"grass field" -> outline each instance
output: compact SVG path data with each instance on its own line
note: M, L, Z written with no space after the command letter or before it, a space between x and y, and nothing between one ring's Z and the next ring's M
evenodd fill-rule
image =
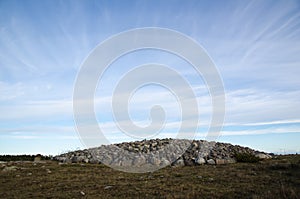
M267 160L257 163L239 163L227 165L206 165L187 167L167 167L152 173L139 174L119 172L103 165L83 164L60 164L54 161L44 161L40 162L20 161L8 162L0 164L0 198L300 198L300 155L285 155L271 160Z

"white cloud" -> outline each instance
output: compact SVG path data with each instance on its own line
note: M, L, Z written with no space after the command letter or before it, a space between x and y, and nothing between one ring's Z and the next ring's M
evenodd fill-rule
M6 138L13 139L38 139L49 140L53 139L64 140L73 139L78 140L80 139L76 133L75 128L74 126L60 125L57 126L53 125L47 125L29 124L25 127L13 128L0 128L0 137L3 138L8 139Z
M5 82L1 82L0 80L0 94L1 92L0 98L0 102L2 101L6 101L15 99L23 95L24 95L24 93L23 89L24 85L20 82L9 84Z
M300 133L300 127L298 126L288 126L283 128L281 127L275 127L262 129L252 130L239 130L233 131L227 130L221 131L221 136L225 136L242 135L253 135L266 134L283 133L283 134L288 133Z
M269 125L286 124L296 124L294 123L298 124L300 123L300 119L293 119L289 120L281 120L265 122L261 122L247 123L228 123L225 125L230 126L260 126Z
M0 105L0 112L3 114L0 114L0 119L3 121L10 121L22 119L31 120L40 120L40 119L60 117L60 118L67 117L72 117L72 101L70 100L44 100L42 101L34 101L20 102L17 104Z
M227 104L226 105L226 123L236 123L243 124L265 122L291 120L299 120L300 104L299 100L300 98L300 92L296 91L285 91L279 92L264 90L260 90L252 89L252 91L246 90L242 90L230 92L227 92L226 97Z

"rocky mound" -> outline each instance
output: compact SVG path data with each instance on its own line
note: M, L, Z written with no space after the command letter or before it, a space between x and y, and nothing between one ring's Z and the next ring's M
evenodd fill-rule
M168 165L177 166L188 166L205 164L209 164L213 165L218 164L222 164L235 163L237 160L237 154L245 154L262 159L267 159L273 157L269 154L254 150L247 147L243 147L238 145L233 145L228 143L210 142L203 140L166 139L154 139L150 140L147 140L131 142L125 142L117 144L105 145L95 148L80 150L59 155L54 157L55 160L66 163L102 163L115 166L133 166L138 167L147 164L158 166L164 166Z

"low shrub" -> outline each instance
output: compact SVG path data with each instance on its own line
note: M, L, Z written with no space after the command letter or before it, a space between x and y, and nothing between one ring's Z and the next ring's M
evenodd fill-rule
M252 163L260 162L259 161L260 159L253 154L247 153L236 153L235 156L237 162Z

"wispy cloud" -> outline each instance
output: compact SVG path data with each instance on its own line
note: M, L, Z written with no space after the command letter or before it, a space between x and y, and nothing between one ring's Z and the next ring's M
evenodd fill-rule
M242 135L252 135L269 134L279 133L281 134L296 133L300 133L300 129L299 125L297 126L288 126L283 128L281 127L275 127L262 129L254 130L243 130L231 131L227 131L225 130L221 132L221 136L225 136Z
M231 123L225 125L236 126L240 126L238 125L245 126L262 126L269 125L286 124L300 124L300 119L293 119L291 120L279 120L275 121L263 122L247 123L242 124L236 123Z

